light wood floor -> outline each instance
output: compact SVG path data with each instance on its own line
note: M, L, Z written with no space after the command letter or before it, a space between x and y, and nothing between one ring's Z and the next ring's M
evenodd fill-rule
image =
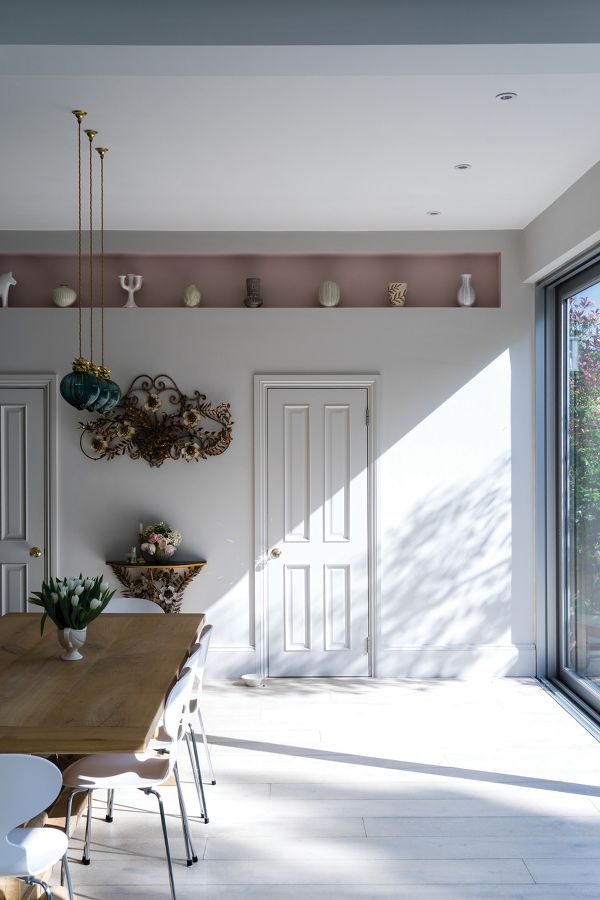
M191 823L200 862L188 869L182 861L182 844L173 787L164 789L176 861L175 872L179 900L357 900L487 900L573 900L600 897L600 745L533 680L509 679L486 682L311 680L275 680L262 690L224 683L208 685L204 706L218 784L207 788L211 824ZM102 804L95 809L92 866L79 866L82 828L72 846L73 878L78 899L103 900L169 897L159 821L153 801L136 791L117 794L114 824L105 824ZM189 767L184 765L189 812L198 814Z

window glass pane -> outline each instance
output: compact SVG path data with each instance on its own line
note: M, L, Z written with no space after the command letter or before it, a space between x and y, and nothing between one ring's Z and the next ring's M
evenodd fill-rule
M565 660L567 669L600 690L600 282L566 299L563 319L564 421L565 428L563 439L565 465L564 480L564 563L566 603Z

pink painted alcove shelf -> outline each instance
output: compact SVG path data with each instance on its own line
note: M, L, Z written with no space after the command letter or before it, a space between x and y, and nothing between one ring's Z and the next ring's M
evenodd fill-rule
M144 275L144 284L134 299L141 308L181 306L183 289L193 282L202 291L202 305L208 307L243 307L246 276L260 277L264 307L287 308L316 307L319 284L326 279L337 282L341 289L340 307L387 307L387 284L392 281L408 282L407 307L457 307L457 295L462 273L470 273L477 294L476 307L500 307L500 253L466 253L462 254L377 254L183 255L106 255L104 268L105 302L106 307L121 307L127 296L118 284L118 275L132 273ZM51 291L55 287L64 282L77 289L77 260L75 255L41 254L0 254L0 272L12 271L18 283L9 293L9 307L52 307ZM89 294L87 289L88 265L84 258L82 302L87 305ZM99 300L99 264L95 259L95 303Z

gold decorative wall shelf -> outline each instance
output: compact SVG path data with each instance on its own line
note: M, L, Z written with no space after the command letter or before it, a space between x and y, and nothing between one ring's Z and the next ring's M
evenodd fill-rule
M154 377L142 375L136 377L119 403L113 410L88 422L80 423L82 431L80 442L83 453L92 460L110 459L127 454L133 459L143 459L153 467L160 467L166 459L193 461L222 454L232 441L232 422L229 403L214 405L207 402L205 395L196 390L191 396L184 394L169 376L163 374Z

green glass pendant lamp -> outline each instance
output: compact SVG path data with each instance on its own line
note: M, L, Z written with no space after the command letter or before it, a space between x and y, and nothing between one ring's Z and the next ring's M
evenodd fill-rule
M93 291L93 197L92 144L97 132L91 129L85 130L89 143L89 283L90 305L90 358L83 357L82 338L83 334L81 297L82 289L82 192L81 161L81 123L87 112L80 110L73 110L78 124L78 295L79 355L74 359L71 372L64 376L60 384L60 392L64 400L77 409L103 413L109 411L119 402L121 395L120 387L111 379L110 370L104 366L104 157L109 148L102 147L96 148L100 158L101 184L101 265L100 273L101 287L101 365L96 365L93 360L94 346L93 334L94 314Z

